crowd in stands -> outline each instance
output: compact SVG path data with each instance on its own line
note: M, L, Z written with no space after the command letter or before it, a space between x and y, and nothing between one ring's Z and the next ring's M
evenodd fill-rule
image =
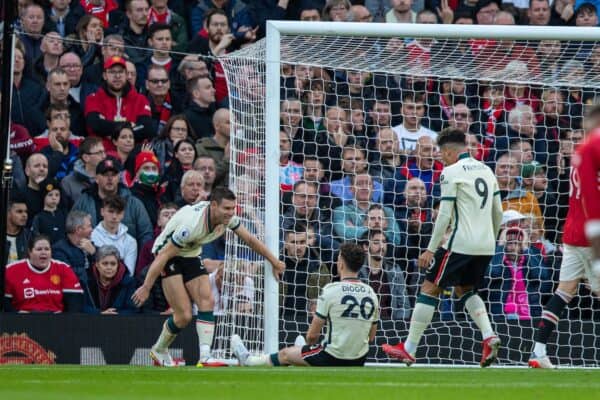
M153 258L150 249L161 230L179 207L209 199L212 188L229 183L231 134L236 117L229 111L229 90L224 70L217 58L264 38L266 19L403 23L598 26L597 0L440 0L80 0L19 0L13 82L10 146L14 169L14 182L7 214L6 309L20 312L169 313L169 307L157 282L146 305L139 310L131 302L131 294L143 279ZM552 87L452 78L425 78L298 65L282 65L280 152L281 211L281 255L287 266L281 283L282 309L286 318L306 318L314 309L320 288L336 278L336 251L343 241L357 241L369 255L359 275L379 293L383 319L408 319L422 275L415 261L428 244L439 203L441 165L436 148L436 135L447 126L467 132L469 155L487 163L498 178L505 214L504 228L481 290L493 317L527 320L538 317L557 280L561 257L561 232L568 207L570 156L582 137L583 106L594 101L596 92L579 87ZM503 57L489 57L490 42L474 41L457 50L474 60L495 60L488 68L556 72L567 68L596 70L600 65L600 45L581 45L565 60L559 41L540 41L521 45L505 44ZM234 297L239 312L252 312L255 293L253 257L248 258L247 274L239 272L237 293L222 293L225 238L204 247L204 263L209 272L217 309L222 312ZM438 42L422 39L394 41L399 56L435 63ZM260 233L264 210L256 208L255 194L238 188L243 200L238 210ZM252 166L260 149L234 161ZM449 297L446 304L457 312L462 307ZM585 299L588 309L598 308L598 302Z

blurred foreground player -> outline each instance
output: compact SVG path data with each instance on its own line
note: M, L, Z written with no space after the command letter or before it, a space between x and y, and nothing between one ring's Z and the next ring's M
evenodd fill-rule
M316 311L306 336L307 343L298 343L294 346L285 348L276 353L257 356L251 355L238 335L231 336L231 350L242 366L286 366L290 365L303 366L337 367L350 366L363 366L369 350L369 342L374 340L379 316L379 305L377 296L371 287L359 280L358 273L363 264L365 256L364 250L356 244L345 243L340 248L337 265L341 281L326 285L323 289L317 303ZM327 323L327 338L322 343L318 343L322 328Z

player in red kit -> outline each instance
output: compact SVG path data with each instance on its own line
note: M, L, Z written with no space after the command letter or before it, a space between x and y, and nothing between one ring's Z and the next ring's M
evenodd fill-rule
M596 129L590 136L588 140L580 150L578 160L579 164L582 202L584 206L585 216L585 233L593 252L592 271L596 278L595 282L592 282L592 289L597 295L600 290L600 129Z
M81 311L83 300L83 291L77 277L68 264L51 259L51 250L49 238L44 235L39 235L30 240L28 247L28 258L6 265L4 306L7 311L52 313L69 312L77 312Z
M592 249L586 235L586 220L591 222L591 230L593 234L594 221L600 221L600 193L598 189L598 164L600 160L600 106L593 106L586 115L584 122L584 126L586 133L586 140L575 151L571 159L569 208L563 234L564 251L560 271L559 284L552 297L544 307L541 319L537 327L534 338L535 342L533 352L528 363L531 368L555 368L546 354L546 343L558 324L562 312L576 294L580 280L587 279L590 283L593 291L600 291L600 277L592 271L592 262L593 258Z

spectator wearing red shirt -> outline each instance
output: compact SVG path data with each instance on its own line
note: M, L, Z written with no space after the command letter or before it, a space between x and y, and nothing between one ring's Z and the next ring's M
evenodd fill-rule
M86 100L84 112L90 135L104 137L104 145L107 150L115 148L110 140L110 136L121 122L127 121L134 124L134 131L136 142L142 142L155 136L152 127L151 111L149 103L145 96L139 94L126 80L126 61L121 57L116 56L104 61L103 85Z
M83 291L77 277L68 264L52 259L50 240L45 235L40 235L31 239L28 245L28 258L10 264L6 266L4 309L24 313L36 312L49 313L78 312L82 310Z

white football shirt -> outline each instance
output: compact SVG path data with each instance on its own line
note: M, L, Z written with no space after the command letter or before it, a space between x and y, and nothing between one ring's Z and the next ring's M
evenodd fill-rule
M416 149L416 145L419 138L423 136L428 136L432 138L434 142L434 144L437 139L437 133L421 125L417 131L413 132L406 129L402 123L392 128L396 134L398 138L399 146L400 150L408 153L412 152Z
M490 168L483 163L471 157L467 153L463 153L455 164L445 167L440 177L441 193L441 201L439 213L429 245L428 250L435 252L439 246L449 224L451 228L450 238L442 247L456 253L471 255L495 255L496 241L502 218L502 207L499 188L495 175Z
M339 359L352 360L363 357L369 350L369 334L372 326L379 321L379 304L377 296L371 287L357 279L347 279L342 281L328 284L323 288L317 303L316 315L327 321L327 330L326 337L323 343L326 352Z
M206 201L191 205L187 205L178 210L170 220L157 238L152 249L152 253L156 254L170 241L179 248L178 256L187 257L196 257L201 255L203 245L213 241L221 236L226 232L226 227L234 230L238 228L241 222L237 216L233 216L229 224L226 226L222 224L214 227L210 226L210 202Z

